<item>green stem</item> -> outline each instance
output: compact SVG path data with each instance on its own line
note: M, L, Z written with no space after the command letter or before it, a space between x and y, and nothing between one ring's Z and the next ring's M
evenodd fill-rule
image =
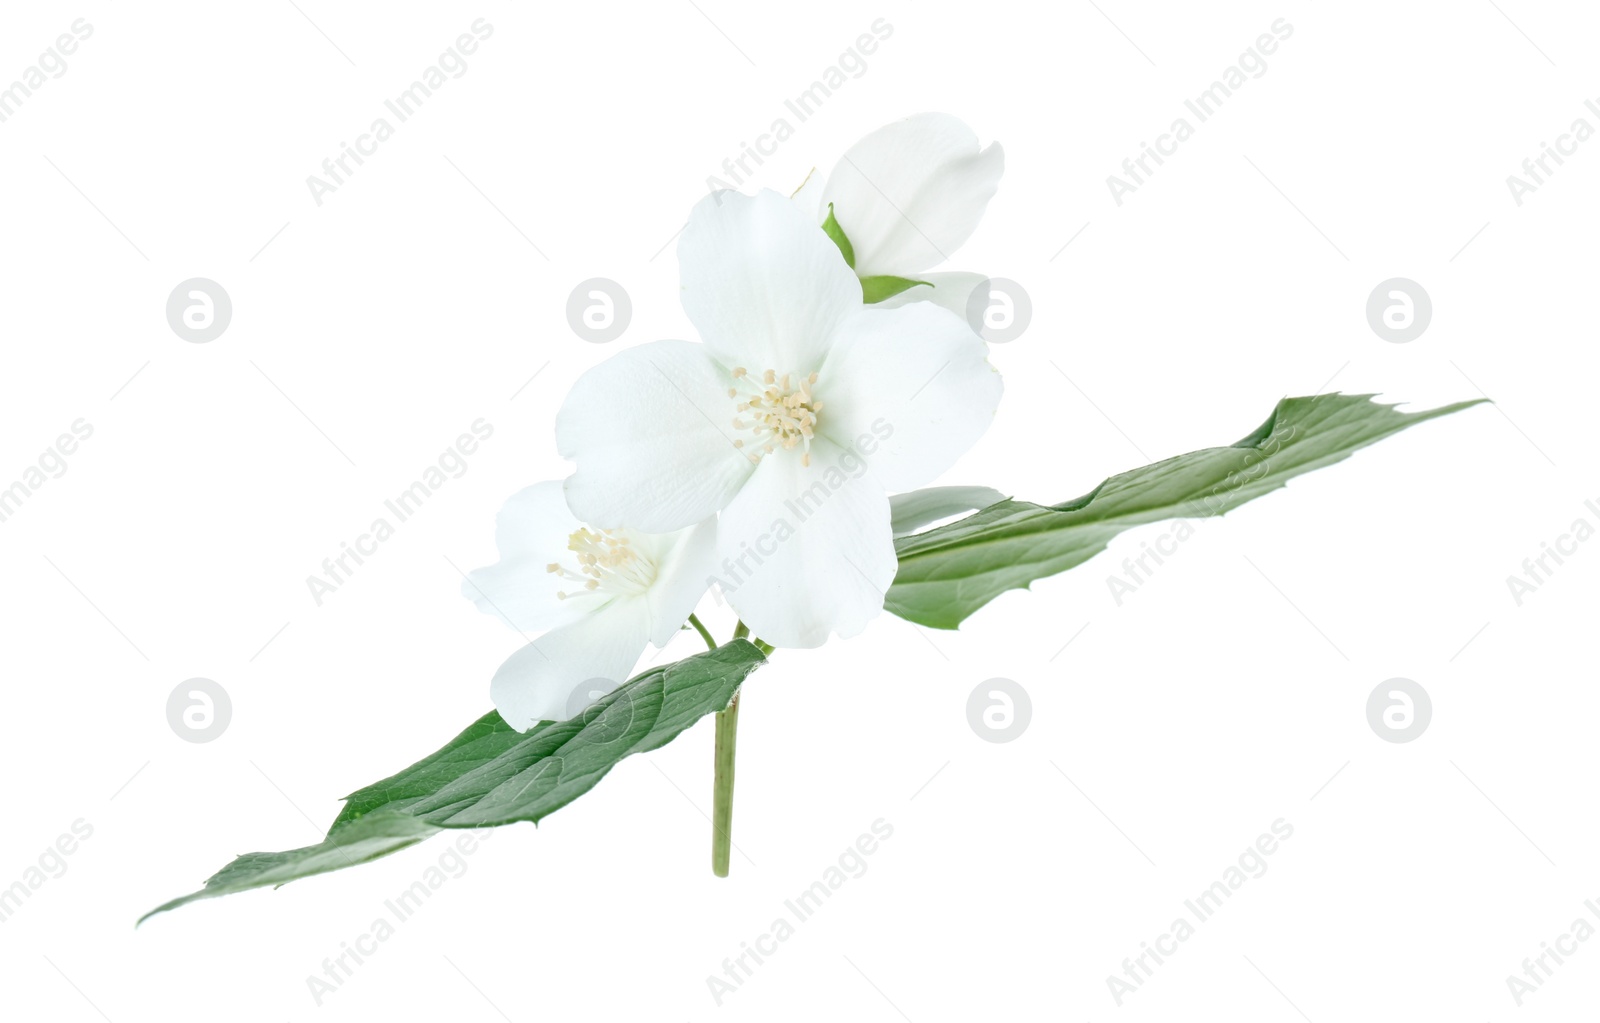
M728 708L716 714L715 749L712 864L715 877L727 877L729 873L732 807L735 771L736 734L740 695L736 693Z
M734 639L739 639L747 637L749 633L748 627L740 619L736 624L733 636Z
M706 643L709 649L716 649L717 645L707 628L703 625L696 615L691 613L688 619L688 621L699 633Z

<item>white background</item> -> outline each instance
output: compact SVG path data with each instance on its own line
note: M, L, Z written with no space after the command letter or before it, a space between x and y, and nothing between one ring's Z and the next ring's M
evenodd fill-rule
M1600 993L1600 941L1589 940L1517 1008L1505 983L1596 898L1594 599L1600 544L1587 544L1519 607L1505 581L1600 499L1592 446L1594 237L1600 140L1587 143L1519 207L1504 182L1600 96L1594 10L1537 0L1445 4L1042 4L586 5L119 4L8 5L0 38L0 83L11 81L80 16L94 35L1 126L0 480L9 485L80 416L95 434L0 530L5 676L0 886L11 884L79 817L94 833L0 930L0 990L8 1019L351 1019L1106 1020L1572 1019ZM918 110L949 110L1007 149L1007 174L980 230L949 267L1016 279L1031 295L1035 317L1022 338L991 351L1008 389L996 426L945 479L1061 502L1118 470L1245 435L1287 394L1373 391L1420 408L1488 393L1498 402L1421 426L1202 527L1121 607L1105 580L1170 525L1134 530L1081 569L995 601L953 634L883 617L860 639L779 655L744 688L732 877L709 873L710 721L657 752L633 758L542 826L505 828L319 1008L306 985L445 850L441 838L359 869L194 905L133 929L138 914L199 884L236 853L315 842L347 793L428 753L488 708L487 677L521 640L459 597L459 571L493 562L493 517L508 494L569 471L553 452L552 415L576 375L626 345L688 333L670 240L720 164L784 116L796 131L744 186L789 190L870 129ZM495 435L351 580L317 607L305 583L479 416ZM481 16L495 31L454 78L319 207L304 183ZM1282 17L1293 37L1121 207L1104 181ZM1106 984L1279 817L1295 830L1254 878L1119 1007ZM706 984L879 817L894 837L719 1008ZM163 315L172 287L195 275L220 281L235 304L231 327L209 345L181 341ZM568 291L598 275L628 288L635 318L619 342L586 344L566 324ZM1435 316L1419 341L1392 345L1366 325L1367 293L1394 275L1424 284ZM1031 726L1007 745L981 741L965 718L968 693L993 676L1017 680L1032 697ZM1428 689L1435 718L1419 740L1389 744L1367 726L1367 694L1397 675ZM166 723L167 694L199 675L232 694L233 724L216 742L186 743ZM803 125L785 109L880 16L894 33Z

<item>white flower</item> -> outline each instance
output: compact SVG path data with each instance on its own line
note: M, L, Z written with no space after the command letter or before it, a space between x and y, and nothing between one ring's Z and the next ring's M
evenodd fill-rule
M926 273L946 260L974 233L1004 171L1004 154L999 142L980 150L976 133L959 119L944 113L922 113L877 129L851 146L824 182L814 171L794 198L819 226L826 220L831 202L834 216L853 248L856 274L861 277L892 276L928 282L932 287L913 287L881 304L895 305L931 300L966 317L970 296L982 288L986 305L988 278L980 274L961 272Z
M714 551L714 525L708 521L660 536L627 529L598 530L582 525L568 510L561 482L545 482L526 488L508 499L497 520L498 564L472 572L463 584L463 595L522 634L545 633L511 656L494 675L490 692L496 708L511 727L524 731L539 721L568 719L629 678L648 642L662 648L683 625L705 591Z
M896 568L887 492L913 489L941 474L989 427L1003 388L986 358L986 347L962 318L927 302L889 309L862 305L860 285L831 240L793 203L768 190L752 197L724 191L705 198L694 208L679 244L683 306L705 342L659 341L624 351L580 376L557 417L559 451L578 465L565 486L570 507L587 522L659 532L679 529L717 513L717 585L754 634L776 646L809 647L824 643L831 632L851 637L879 612Z

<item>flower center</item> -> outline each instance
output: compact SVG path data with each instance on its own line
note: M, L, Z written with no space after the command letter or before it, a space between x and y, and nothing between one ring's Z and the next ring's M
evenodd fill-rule
M809 448L823 403L812 395L810 389L818 381L816 372L804 377L767 369L757 378L741 366L731 372L737 385L728 389L729 398L740 398L732 423L735 429L752 433L749 443L753 449L744 452L753 464L780 448L785 450L802 449L802 465L809 466L810 457ZM733 441L735 447L746 449L747 439L741 438Z
M587 527L581 527L569 535L567 549L575 554L578 568L574 570L555 562L547 564L547 571L562 580L581 583L585 591L603 590L614 595L631 595L645 592L654 581L656 566L645 556L636 551L627 535L609 529L596 531ZM557 597L564 600L573 595L563 590L557 592Z

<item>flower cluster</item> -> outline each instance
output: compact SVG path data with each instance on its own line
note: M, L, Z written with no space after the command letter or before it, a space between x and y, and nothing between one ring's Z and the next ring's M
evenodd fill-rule
M648 644L663 646L684 624L724 566L738 566L736 581L721 580L724 595L753 635L776 647L811 647L859 633L881 610L896 568L889 496L925 485L947 469L988 429L1003 387L965 313L987 279L972 273L932 272L974 232L1004 170L999 144L982 149L970 128L947 114L924 114L881 128L853 146L824 180L813 173L794 195L713 193L695 206L678 245L683 306L701 341L662 340L623 351L580 376L557 415L557 449L577 467L567 481L535 484L509 499L497 522L498 564L470 573L465 596L524 634L542 633L504 663L491 682L494 705L513 728L569 717L629 677Z

